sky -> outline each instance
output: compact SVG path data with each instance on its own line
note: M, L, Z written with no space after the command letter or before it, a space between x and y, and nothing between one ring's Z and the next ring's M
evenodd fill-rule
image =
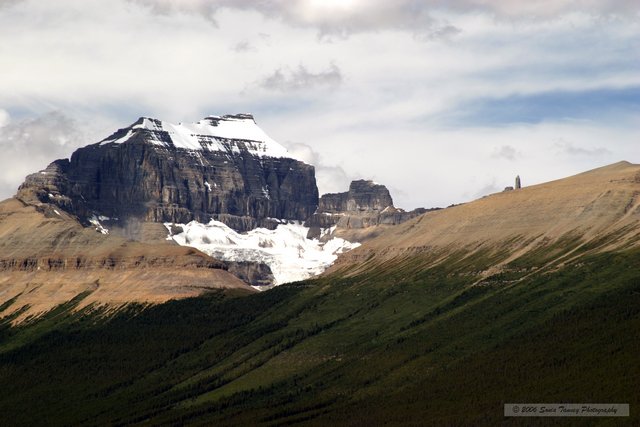
M297 157L315 166L320 193L346 191L352 179L370 179L388 186L396 205L406 209L441 206L464 202L504 189L519 174L525 187L624 160L640 164L640 3L636 0L542 0L537 2L508 0L169 0L0 0L0 200L13 195L26 175L44 168L51 160L68 157L78 147L97 142L144 115L172 122L195 122L208 115L252 113L260 127Z

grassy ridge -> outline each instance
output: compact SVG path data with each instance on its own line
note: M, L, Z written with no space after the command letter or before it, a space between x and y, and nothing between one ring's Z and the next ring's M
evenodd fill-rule
M24 327L3 329L0 339L0 423L4 425L125 424L134 423L169 424L352 425L384 423L413 425L530 425L532 420L503 419L502 404L509 402L552 402L631 403L633 416L640 404L640 364L640 250L593 255L553 271L531 273L531 267L546 261L531 258L513 263L509 272L480 281L474 272L494 262L495 253L458 254L448 263L425 269L428 260L417 257L384 265L353 278L332 277L282 286L266 293L240 298L221 293L169 303L145 309L136 306L107 319L94 312L64 316L60 311ZM590 426L593 420L572 420Z

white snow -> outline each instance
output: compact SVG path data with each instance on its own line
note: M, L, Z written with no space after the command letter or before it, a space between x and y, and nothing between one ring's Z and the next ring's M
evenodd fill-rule
M336 230L337 226L333 226L327 229L321 229L321 234L320 236L321 238L325 236L326 235L330 235Z
M60 212L55 209L54 208L54 212L58 215L61 216Z
M100 143L102 144L111 143L121 143L125 142L133 135L133 131L131 130L129 130L125 136L120 138L112 139L106 139Z
M95 226L96 231L100 232L102 234L109 234L109 230L102 226L102 225L99 220L103 220L105 219L100 219L98 218L103 218L107 219L109 218L103 216L97 217L95 216L97 215L92 215L92 216L89 220L90 223Z
M275 279L275 285L306 279L321 273L337 259L338 254L359 247L360 243L352 243L340 238L334 238L323 244L319 240L306 238L309 229L298 223L279 224L275 230L258 228L243 234L238 233L221 222L213 220L206 225L193 221L187 224L164 223L171 234L171 225L181 226L184 232L166 237L181 245L194 247L218 259L229 261L248 261L263 262L270 267Z
M212 190L211 184L209 184L206 180L204 183L210 193L211 189Z
M111 139L107 138L100 144L117 143L124 143L134 136L139 129L149 131L151 135L150 142L162 146L168 146L167 142L163 141L161 132L167 132L173 145L177 148L192 150L222 151L231 154L239 154L246 149L250 154L262 157L291 157L285 148L267 135L255 122L250 115L239 115L237 116L210 116L196 123L176 124L149 118L142 118L141 123L134 124L123 137Z

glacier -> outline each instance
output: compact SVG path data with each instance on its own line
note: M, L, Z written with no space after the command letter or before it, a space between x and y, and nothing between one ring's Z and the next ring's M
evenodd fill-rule
M341 253L358 247L361 243L353 243L336 236L324 242L306 237L309 229L299 222L283 221L273 230L257 228L245 233L238 233L220 221L211 220L208 224L204 224L194 221L184 224L164 223L169 233L167 239L172 240L181 245L193 247L215 258L225 261L246 261L261 262L271 267L275 285L307 279L321 273L333 263ZM180 233L171 233L177 229L183 229ZM323 235L331 232L333 230L324 230Z

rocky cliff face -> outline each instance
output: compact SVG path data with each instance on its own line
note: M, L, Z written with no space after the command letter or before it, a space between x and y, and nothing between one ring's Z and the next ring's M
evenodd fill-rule
M396 225L426 212L425 208L407 212L393 206L393 201L388 190L385 186L366 180L356 180L351 183L348 191L343 193L332 193L323 195L320 199L317 211L304 224L310 228L308 238L316 238L321 236L322 230L336 226L340 230L355 229L363 229L379 225Z
M43 171L29 176L19 190L17 197L23 200L51 203L77 216L86 224L92 216L100 216L122 228L130 221L187 223L193 219L205 223L214 218L239 231L245 231L258 227L276 227L272 218L304 221L316 210L318 199L314 167L289 157L285 149L266 135L255 123L250 114L207 118L195 124L175 125L154 119L142 118L130 126L120 130L101 142L78 149L69 160L57 160Z
M389 206L393 206L393 201L388 190L385 186L366 180L356 180L351 182L350 186L348 191L343 193L331 193L323 195L320 200L318 208L318 212L331 213L351 212L366 211L381 211Z

